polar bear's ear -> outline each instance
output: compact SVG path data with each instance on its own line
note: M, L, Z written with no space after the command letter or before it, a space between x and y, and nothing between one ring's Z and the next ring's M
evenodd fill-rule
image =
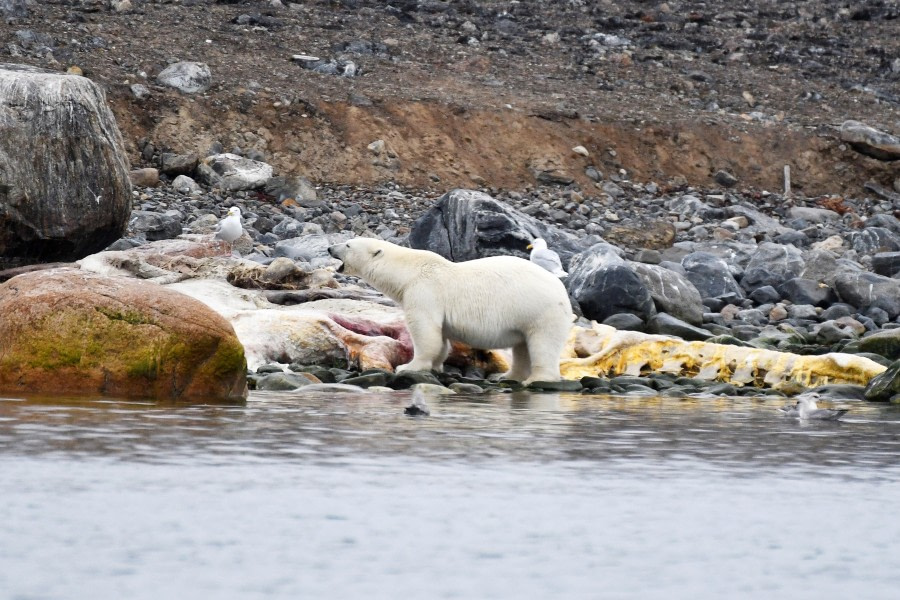
M383 249L379 249L374 252L373 251L372 257L375 258L379 256L383 253Z

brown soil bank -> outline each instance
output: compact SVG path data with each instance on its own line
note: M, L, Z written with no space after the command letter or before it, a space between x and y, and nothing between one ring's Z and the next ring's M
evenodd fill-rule
M246 113L220 109L173 95L170 100L176 109L164 118L148 112L138 116L128 98L118 98L114 105L135 162L141 161L137 140L147 139L178 152L204 152L214 142L262 151L281 172L304 174L313 180L362 186L390 180L410 187L443 187L485 185L513 190L537 183L536 174L545 171L590 187L584 168L592 165L607 176L624 168L631 180L664 182L680 176L693 185L712 186L714 173L724 169L737 177L741 185L776 191L783 189L783 166L790 165L793 190L807 194L861 194L864 182L875 181L889 187L897 169L892 164L865 157L839 142L836 127L793 128L780 124L763 125L732 123L727 119L678 120L671 122L604 121L549 113L541 115L513 109L468 109L432 102L395 100L383 106L361 107L342 102L324 102L311 106L279 108L259 106ZM382 151L367 148L375 140L385 141ZM581 145L590 153L587 157L573 152L572 148Z

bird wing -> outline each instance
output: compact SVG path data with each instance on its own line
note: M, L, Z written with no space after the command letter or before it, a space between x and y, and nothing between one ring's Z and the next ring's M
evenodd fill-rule
M560 273L565 274L561 262L559 255L553 250L546 249L544 250L533 250L530 256L531 261L554 274Z

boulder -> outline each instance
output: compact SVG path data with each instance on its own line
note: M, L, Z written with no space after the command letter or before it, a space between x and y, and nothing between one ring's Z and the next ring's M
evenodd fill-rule
M823 224L837 221L841 218L837 212L823 208L807 207L801 207L791 207L788 212L789 218L802 221L808 224Z
M655 305L649 291L644 285L639 276L625 263L599 267L584 274L578 274L581 284L569 290L571 295L579 305L584 318L602 322L608 317L618 313L632 313L646 321L656 313Z
M837 300L835 293L831 288L814 280L801 278L791 278L778 287L781 297L799 305L828 306Z
M647 333L675 336L684 340L693 341L704 341L714 336L710 331L692 325L669 314L663 313L659 313L651 317L646 326Z
M187 175L178 175L172 182L172 188L177 192L184 195L197 195L202 193L202 189L196 181Z
M890 319L896 318L900 313L900 280L889 278L872 273L864 272L843 272L835 277L835 289L841 301L845 302L861 310L871 307L876 307L885 311Z
M900 359L900 329L893 329L876 332L863 338L858 342L858 350L861 352L878 354L892 360L896 360Z
M900 272L900 252L882 252L875 254L872 258L872 270L876 273L884 276L891 277Z
M765 242L760 244L756 252L752 255L741 280L741 286L748 291L767 285L777 287L789 279L799 276L804 267L804 263L801 251L792 245L783 245L769 242Z
M313 206L319 204L317 197L317 192L315 188L307 178L300 176L280 176L271 178L266 182L265 189L265 193L276 198L279 203L289 199L296 201L300 206L307 207Z
M900 394L900 359L889 366L888 369L872 378L868 383L865 390L865 398L870 401L891 401L894 396Z
M330 234L315 234L291 238L278 242L275 246L275 257L286 257L293 260L300 260L311 262L316 259L332 259L328 252L328 246L344 242L351 238L352 234L348 232Z
M242 346L229 323L203 304L184 295L144 281L99 275L76 269L61 268L20 275L0 285L0 359L0 391L10 393L75 396L102 396L164 400L229 401L246 398L246 363Z
M123 141L101 88L84 77L55 73L19 65L0 65L0 222L0 269L43 262L72 261L104 248L122 235L131 212L131 186L128 175L129 170Z
M725 297L742 299L744 295L743 291L731 273L727 263L722 259L707 252L694 252L684 257L681 264L685 270L687 279L691 282L703 298L718 298Z
M833 287L836 276L840 273L849 272L859 272L863 270L861 266L846 259L840 259L832 252L828 250L817 249L805 252L804 257L805 265L799 276L805 279L811 279Z
M162 153L161 160L160 171L164 174L169 176L176 175L190 175L196 168L199 162L199 157L193 153L184 155L171 153Z
M136 187L156 187L160 184L159 172L156 168L147 167L129 171L129 179L132 185Z
M409 234L409 243L412 248L431 250L455 262L496 255L513 255L528 258L527 246L534 239L539 237L546 240L549 247L560 255L565 269L573 254L583 250L575 237L558 228L546 225L540 221L502 203L484 193L472 190L456 189L441 196L433 207L414 223Z
M841 125L840 136L841 140L848 143L859 152L881 160L895 160L900 159L900 141L897 137L857 121L847 120Z
M174 88L188 94L205 92L211 86L211 71L205 63L183 61L171 64L158 74L156 81L162 85Z
M699 292L686 276L659 266L632 262L628 264L639 277L653 299L657 311L670 315L693 325L700 325L703 321L703 308L702 299Z
M134 234L142 237L148 241L154 241L174 238L181 234L183 230L181 220L181 215L176 211L168 211L162 214L150 211L139 211L133 211L129 224L129 230Z
M209 186L218 188L228 191L242 191L256 189L263 187L272 175L273 169L271 165L229 153L223 153L207 157L198 165L197 172L200 179Z
M866 227L864 229L850 233L848 237L850 243L853 249L859 254L863 256L868 256L883 252L895 252L900 250L900 237L889 229L880 227Z

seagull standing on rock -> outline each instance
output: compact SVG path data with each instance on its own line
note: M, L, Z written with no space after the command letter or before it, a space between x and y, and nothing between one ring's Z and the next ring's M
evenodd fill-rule
M242 235L243 231L241 220L241 213L238 207L234 206L229 209L225 218L220 223L215 236L217 239L221 239L229 243L230 254L233 252L233 243Z
M563 270L559 255L554 251L549 249L545 240L538 238L528 245L526 249L531 249L530 258L531 262L543 268L558 277L565 277L569 274Z

